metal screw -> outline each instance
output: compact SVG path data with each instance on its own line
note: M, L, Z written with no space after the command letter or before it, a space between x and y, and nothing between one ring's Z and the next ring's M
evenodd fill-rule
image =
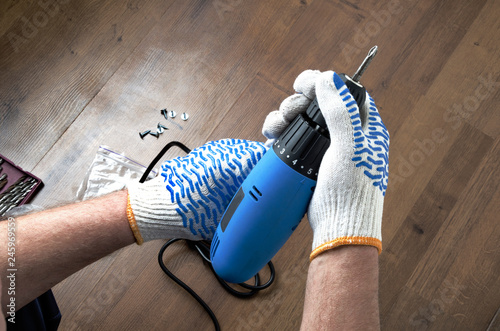
M143 132L140 132L139 134L141 138L141 139L145 139L143 138L150 133L151 133L151 130L147 130Z
M162 109L161 112L165 119L168 120L167 109Z
M177 114L176 113L176 112L172 110L168 112L169 117L174 118L175 118Z
M181 119L185 121L188 120L189 116L188 114L184 112L181 116Z
M156 137L157 139L159 137L159 133L157 132L151 132L150 130L149 134Z
M165 131L163 130L167 130L169 129L160 123L158 123L157 127L157 131L160 135L161 134Z

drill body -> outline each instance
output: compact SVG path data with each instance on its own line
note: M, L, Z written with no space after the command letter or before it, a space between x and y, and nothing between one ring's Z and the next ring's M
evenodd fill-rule
M211 244L211 259L214 270L225 280L232 283L241 283L254 276L261 268L265 266L285 243L296 228L305 214L315 186L321 160L330 143L328 132L316 100L314 99L305 114L301 114L290 124L249 174L225 211Z

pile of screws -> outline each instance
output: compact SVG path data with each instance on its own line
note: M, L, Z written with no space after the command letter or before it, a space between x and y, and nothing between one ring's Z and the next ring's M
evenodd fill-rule
M156 130L156 131L151 130L147 130L142 132L138 132L142 140L145 136L150 135L154 136L157 138L166 130L168 130L168 128L160 123L158 123ZM161 115L163 115L166 120L172 119L176 117L177 113L173 110L168 111L166 108L160 110ZM188 113L183 112L181 116L181 120L187 121L189 117Z

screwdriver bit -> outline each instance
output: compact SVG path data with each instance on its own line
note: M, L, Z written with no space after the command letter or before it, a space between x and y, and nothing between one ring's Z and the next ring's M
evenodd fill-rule
M362 63L355 73L352 78L353 81L358 82L359 82L361 77L365 71L368 66L371 62L377 53L378 49L378 46L373 46L369 51L365 59L364 59Z

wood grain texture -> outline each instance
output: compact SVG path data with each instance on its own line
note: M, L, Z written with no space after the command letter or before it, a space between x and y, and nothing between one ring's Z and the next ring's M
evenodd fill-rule
M2 101L0 115L0 129L2 133L0 148L12 150L11 158L29 169L33 168L67 129L156 23L171 4L167 1L127 3L119 1L109 1L105 2L93 1L80 2L76 1L38 2L33 1L26 11L12 14L20 16L17 20L1 22L6 31L0 40L2 49L0 97ZM11 18L11 9L4 14ZM50 4L48 8L39 3Z
M352 74L372 44L379 46L379 53L362 80L378 106L391 135L389 184L384 207L383 234L384 251L380 257L380 311L383 330L482 330L498 328L500 257L499 192L500 150L500 60L500 3L494 0L460 1L282 0L255 2L230 0L150 1L88 1L64 0L20 1L8 0L0 3L0 152L43 179L46 185L33 202L45 206L72 201L99 145L106 145L147 165L168 141L178 140L193 148L211 140L229 137L263 140L260 130L266 115L293 91L293 79L305 69L333 70ZM164 241L157 241L121 249L75 274L53 288L63 315L61 330L212 330L211 321L195 301L163 275L157 264L157 253ZM220 320L223 330L291 330L300 326L312 233L306 218L274 259L278 277L272 288L249 300L236 299L223 291L198 256L179 243L166 255L165 262L209 303ZM164 107L191 115L189 121L165 120L158 111ZM155 128L159 121L169 128L159 139L149 136L141 141L137 132ZM179 150L171 150L165 158L184 154Z

